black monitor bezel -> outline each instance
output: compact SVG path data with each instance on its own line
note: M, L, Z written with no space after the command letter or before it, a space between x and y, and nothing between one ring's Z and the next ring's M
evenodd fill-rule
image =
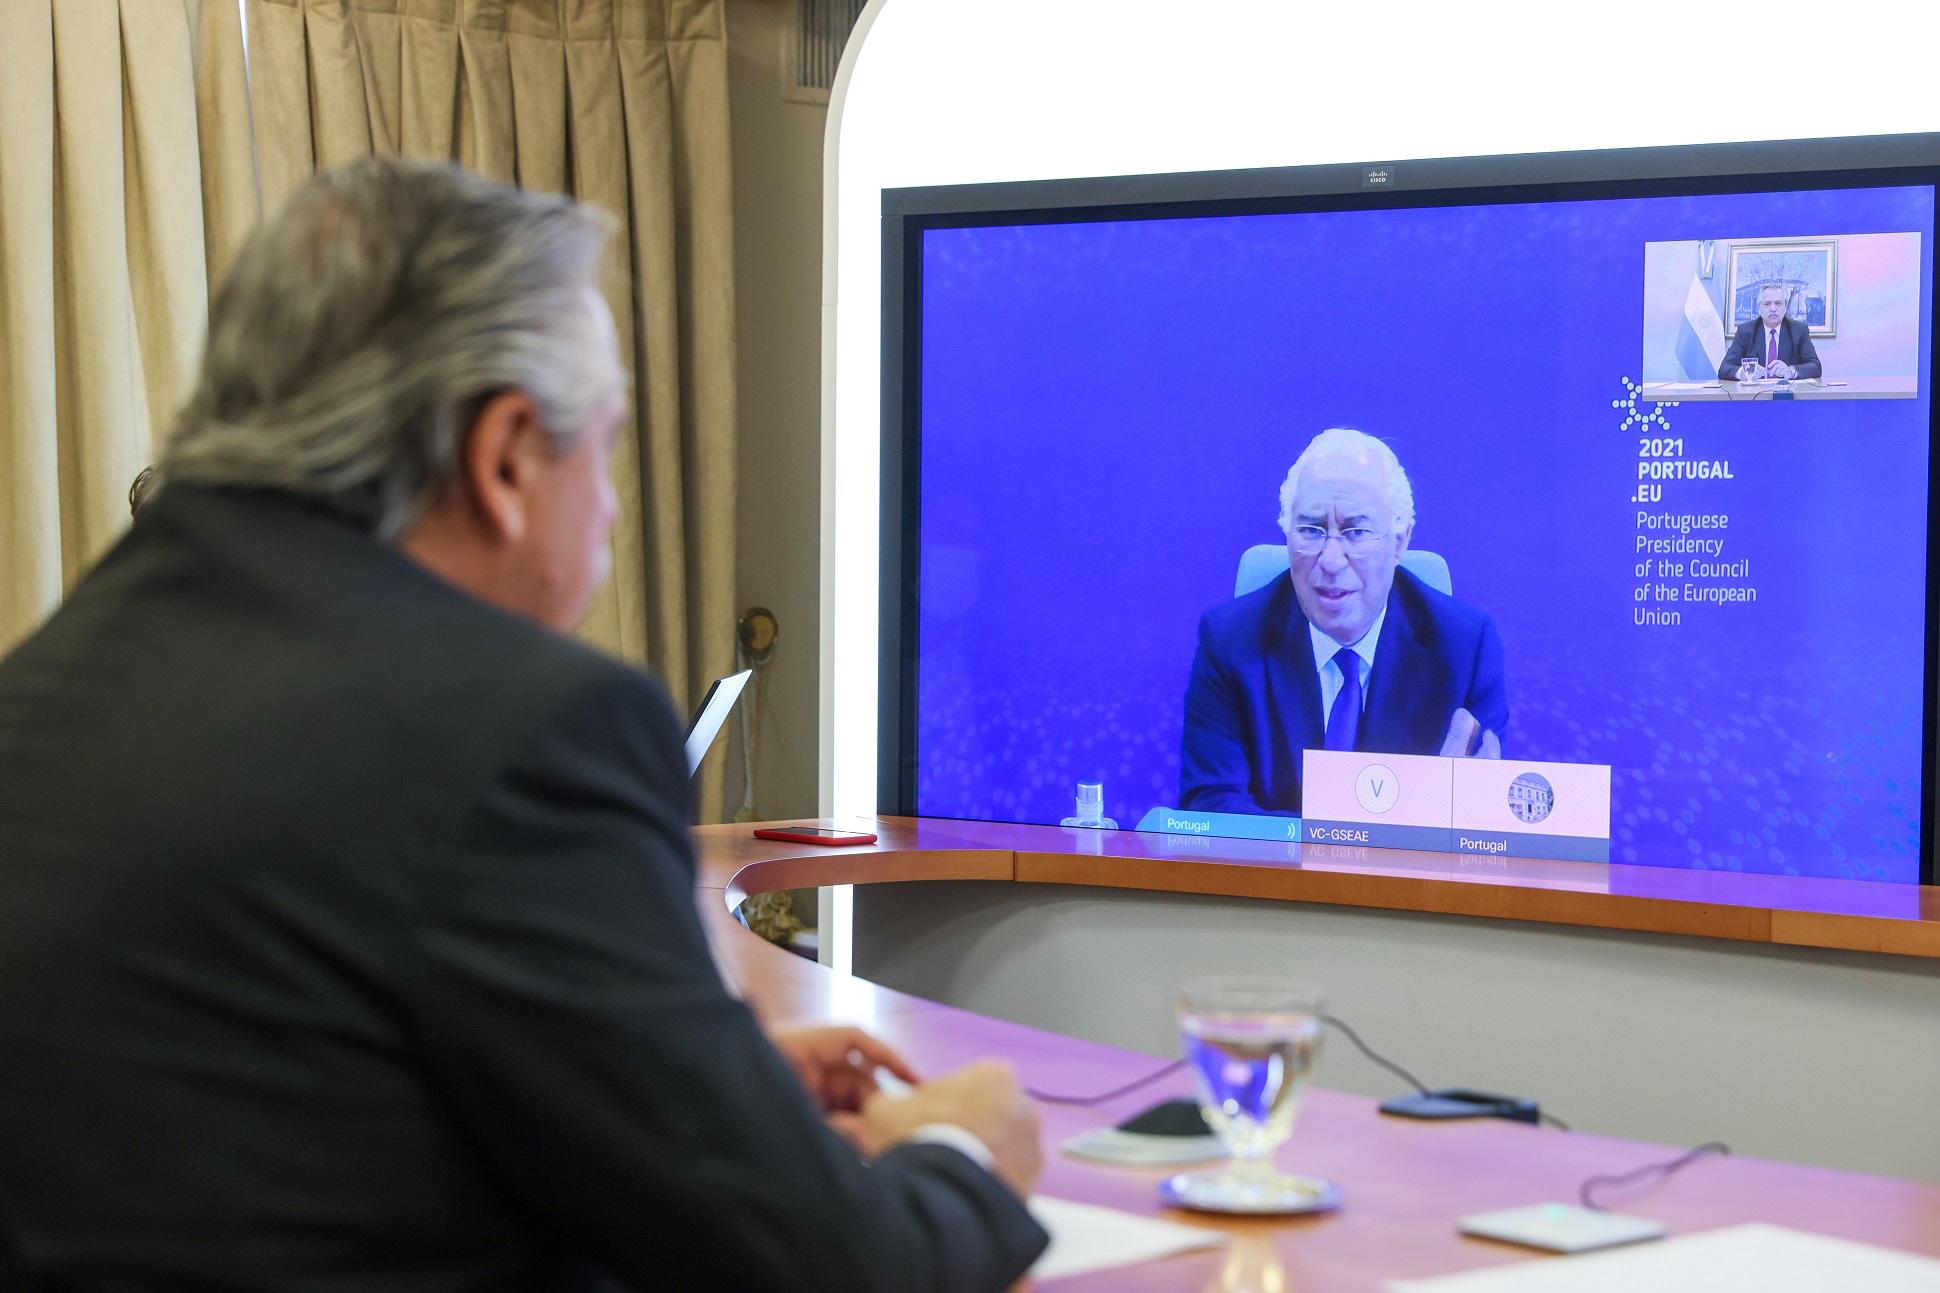
M1080 178L882 190L881 472L877 804L886 815L916 815L916 718L921 404L922 234L940 228L1539 202L1922 184L1940 189L1940 133L1911 134ZM1919 883L1935 883L1936 751L1940 744L1940 613L1931 558L1927 573ZM1929 551L1934 499L1940 496L1940 455L1931 451L1933 428L1940 423L1940 392L1929 389ZM1940 327L1928 317L1930 356L1940 349ZM1940 291L1928 284L1934 314L1940 314Z

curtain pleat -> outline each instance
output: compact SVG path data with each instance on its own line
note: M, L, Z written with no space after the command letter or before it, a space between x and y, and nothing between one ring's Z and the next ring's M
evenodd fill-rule
M247 73L242 56L241 10L232 0L192 0L191 9L195 39L195 96L204 239L209 292L212 296L261 214Z
M60 409L60 507L64 581L71 583L119 532L127 507L116 513L114 481L128 482L150 459L152 441L141 354L135 333L130 272L123 81L124 51L116 0L61 0L54 5L55 137L56 398Z
M217 123L218 109L241 107L244 78L237 11L206 8L203 0L5 0L0 5L0 45L7 63L0 77L0 652L29 632L128 524L127 492L192 383L205 328L212 257L224 264L259 216L247 119Z
M676 123L675 180L687 208L676 228L682 329L682 447L687 525L679 550L687 571L687 655L701 682L732 667L731 637L713 637L712 624L733 625L735 590L733 496L727 497L728 516L716 522L720 502L703 483L736 477L737 384L734 366L719 363L714 356L736 352L731 187L719 161L730 156L728 73L720 7L677 3L670 7L689 35L668 43Z
M206 267L205 223L199 171L200 143L192 124L197 120L193 33L185 19L154 4L122 4L120 14L125 57L124 146L128 273L150 433L136 471L152 460L154 443L168 430L180 399L194 383L206 322L209 279ZM126 506L116 510L112 533L118 534Z
M566 90L566 41L509 35L505 46L510 75L512 124L517 184L526 189L555 193L570 193L569 162L577 118L569 112Z
M370 135L376 151L393 154L401 151L401 107L402 45L398 15L391 10L370 8L365 10L355 32L358 42Z
M313 171L317 165L311 125L309 60L304 11L299 5L250 3L247 10L248 90L254 134L255 156L263 211L275 210Z
M6 74L0 77L0 652L4 650L54 608L63 592L58 421L56 381L54 238L54 60L52 0L15 0L0 4L0 49L6 50Z
M516 129L513 116L510 64L504 31L488 27L460 25L458 34L460 58L458 141L457 161L489 178L506 183L516 183Z
M604 267L602 290L615 322L618 345L634 379L635 434L622 440L612 468L621 514L638 522L616 528L613 539L613 575L590 610L585 631L595 640L609 643L627 657L669 663L666 653L652 649L646 632L650 619L644 588L649 528L656 514L640 488L640 436L666 416L647 406L647 381L637 356L636 337L640 324L633 267L625 233L635 223L629 189L630 140L619 113L621 70L617 52L596 42L571 42L566 46L567 100L574 122L585 123L571 133L568 169L578 196L608 212L627 216ZM642 304L654 296L643 282L637 295ZM608 123L606 129L595 129L592 123Z
M217 123L217 110L242 106L243 67L236 10L206 7L202 0L7 0L0 4L0 44L7 61L0 83L0 651L27 634L126 527L128 484L147 463L191 382L204 333L212 258L224 265L258 216L248 121Z
M399 22L401 151L410 156L444 158L457 155L458 52L456 30L451 24L421 15L406 13Z
M339 166L370 154L374 149L368 93L357 32L343 5L305 6L304 36L308 46L308 99L311 111L311 129L316 166L326 168ZM291 87L269 86L266 91L273 95L287 93Z
M674 115L666 109L672 97L666 48L656 43L626 41L620 47L622 96L627 132L632 270L638 290L638 317L632 340L636 406L643 411L633 481L648 521L643 537L639 586L645 610L645 650L685 674L689 650L677 611L688 602L682 540L688 529L681 469L683 396L679 378L681 342L673 163Z
M613 574L581 629L586 639L660 672L678 701L692 705L709 680L732 668L735 375L727 64L722 0L247 0L252 58L275 60L274 71L252 62L259 149L284 152L274 169L262 156L264 202L277 202L316 165L334 165L376 149L455 159L491 178L594 203L615 218L617 236L601 282L633 380L634 419L613 466L622 519L613 536ZM721 753L704 769L699 793L712 819L719 803Z

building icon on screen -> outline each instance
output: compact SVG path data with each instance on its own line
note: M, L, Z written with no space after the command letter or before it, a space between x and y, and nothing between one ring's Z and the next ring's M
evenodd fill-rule
M1508 789L1508 808L1523 824L1536 824L1546 819L1554 806L1554 792L1550 783L1542 775L1532 772L1525 772L1514 778Z

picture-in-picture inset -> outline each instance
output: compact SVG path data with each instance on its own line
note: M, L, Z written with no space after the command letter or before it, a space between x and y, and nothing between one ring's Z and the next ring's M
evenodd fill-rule
M1781 399L1913 399L1918 393L1921 246L1918 232L1647 242L1645 252L1642 398L1679 401Z

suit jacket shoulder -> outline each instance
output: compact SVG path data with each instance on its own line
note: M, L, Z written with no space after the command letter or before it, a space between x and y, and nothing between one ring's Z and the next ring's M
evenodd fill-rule
M1470 641L1478 637L1492 622L1492 617L1478 607L1431 587L1403 567L1396 570L1394 592L1390 603L1401 606L1409 620L1419 625L1433 626L1434 631L1451 640Z
M1492 617L1477 606L1433 589L1403 569L1397 571L1390 606L1369 684L1364 748L1434 754L1439 748L1453 710L1466 708L1484 727L1501 737L1509 719L1502 644Z
M54 669L70 679L95 671L168 680L141 697L146 726L174 732L173 745L197 729L223 738L224 748L198 748L197 757L233 766L240 786L306 765L356 767L374 775L357 793L396 808L406 785L441 787L440 805L501 762L560 706L585 689L605 687L632 698L632 721L663 729L675 722L659 684L617 660L466 595L333 514L282 496L170 485L145 508L139 521L45 628L2 667L23 671ZM114 715L98 713L104 744L154 745L161 737L125 730ZM275 750L290 730L309 734L301 749ZM435 806L420 792L408 807L418 813ZM309 787L321 800L331 787Z
M1239 650L1262 648L1284 636L1293 618L1299 617L1289 573L1283 572L1260 588L1206 610L1202 617L1202 637L1224 648Z
M642 1288L997 1290L1014 1281L1045 1240L1002 1183L948 1149L912 1147L866 1168L828 1127L712 965L695 904L680 723L656 683L626 665L468 598L343 521L285 498L168 485L43 630L0 664L0 1180L29 1253L56 1255L46 1273L62 1287L357 1287L383 1293L582 1287L600 1269Z

